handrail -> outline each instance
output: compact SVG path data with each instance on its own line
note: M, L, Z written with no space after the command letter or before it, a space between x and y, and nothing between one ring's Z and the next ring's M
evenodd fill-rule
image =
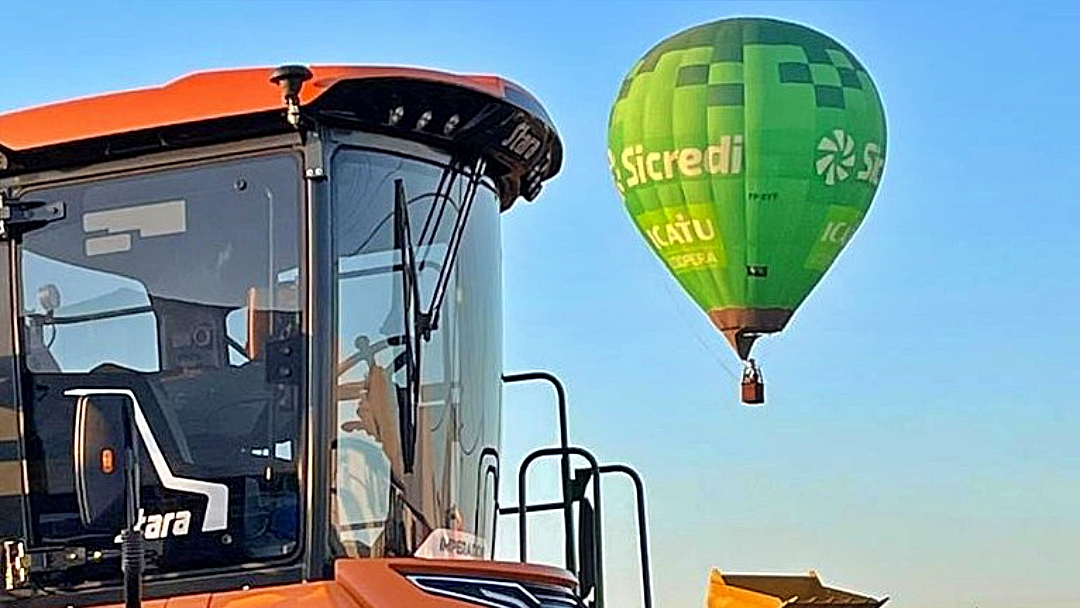
M526 481L529 466L539 458L557 455L562 455L568 460L570 455L577 455L589 461L591 470L598 480L601 472L595 457L585 449L571 446L564 448L544 448L536 450L529 454L521 464L518 475L518 498L519 558L521 562L527 562L527 524L526 517L529 510L526 494ZM595 597L594 608L603 608L603 566L602 547L603 541L601 519L598 515L594 521L593 532L593 542L595 549L596 570L595 579ZM593 501L599 510L601 503L601 483L593 483ZM573 528L567 528L566 543L572 547ZM564 507L570 512L571 503L568 495L564 494ZM564 486L568 485L569 479L567 475L563 478ZM576 566L567 570L576 572Z
M545 381L551 384L556 391L558 403L560 446L560 450L569 450L568 418L566 394L565 388L559 379L551 373L544 371L533 371L502 375L502 380L506 384L533 381ZM564 524L567 536L565 551L566 568L571 571L577 571L572 505L569 496L570 463L569 452L562 452L561 464L561 487L564 506Z
M494 506L491 541L492 558L494 557L495 545L495 536L497 532L497 519L499 515L499 495L500 457L497 449L491 446L485 446L481 451L477 466L476 486L477 490L476 508L474 510L474 519L473 530L479 535L479 524L482 498L483 496L481 487L483 482L490 476L494 477L493 495L494 499ZM491 456L494 460L494 464L489 462L484 466L485 460Z
M635 487L637 514L637 523L639 535L639 550L641 567L643 603L644 608L652 608L651 571L650 567L649 548L647 536L647 519L646 514L644 484L636 470L624 464L608 464L600 467L600 474L613 473L621 473L630 477Z
M535 450L526 456L518 471L518 505L500 508L496 495L495 516L518 515L519 559L523 562L527 561L527 514L536 512L564 510L566 569L581 577L577 562L577 539L573 518L573 503L582 500L588 481L593 480L593 501L595 505L595 517L591 532L595 549L595 592L593 608L603 608L604 603L601 477L613 473L627 475L634 484L637 522L643 608L652 608L651 567L647 528L646 500L643 480L636 470L626 464L608 464L600 466L594 456L587 449L569 446L566 392L561 382L551 373L538 371L502 375L504 383L512 383L539 380L549 382L555 389L558 399L560 446ZM562 500L528 505L526 494L526 481L529 467L539 458L560 455L562 473L561 478ZM585 480L584 484L570 476L570 458L573 454L587 459L590 466L576 471L596 476ZM495 480L498 487L498 471L496 467ZM485 475L492 472L490 464ZM572 482L575 488L572 494L570 489ZM496 544L493 530L492 545Z

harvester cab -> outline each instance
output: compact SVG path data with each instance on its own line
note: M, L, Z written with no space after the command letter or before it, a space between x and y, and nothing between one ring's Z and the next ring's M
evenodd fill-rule
M562 166L562 145L553 123L534 96L502 78L385 67L287 66L199 73L153 88L80 99L0 115L0 274L8 288L0 294L0 535L3 551L1 601L30 606L138 605L142 598L189 598L192 606L461 606L532 608L603 606L600 476L628 474L637 486L645 603L650 603L643 489L632 468L604 463L568 441L565 390L547 373L504 374L502 368L500 216L521 199L532 201ZM560 443L530 454L517 476L518 504L499 505L500 443L504 382L547 380L558 390ZM563 512L566 554L562 568L528 563L527 515L544 509ZM554 503L528 504L527 466L542 457L561 460L562 494ZM519 529L517 562L494 559L499 516Z

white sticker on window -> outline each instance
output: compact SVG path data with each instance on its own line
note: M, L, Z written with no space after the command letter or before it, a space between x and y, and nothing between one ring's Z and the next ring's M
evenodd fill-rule
M140 238L145 238L182 233L186 231L186 200L176 200L87 213L83 215L83 228L85 233L90 234L105 231L107 235L91 236L85 241L85 252L88 257L130 251L132 243L132 233L137 233Z

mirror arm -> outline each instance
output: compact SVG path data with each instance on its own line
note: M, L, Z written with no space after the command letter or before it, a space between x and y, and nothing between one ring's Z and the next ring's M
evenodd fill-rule
M127 489L125 496L126 525L121 534L121 562L124 579L124 596L125 608L141 608L142 578L144 566L144 551L141 531L137 529L138 514L140 502L140 482L138 433L135 428L135 418L134 405L130 399L125 399L124 415L125 427L125 478Z

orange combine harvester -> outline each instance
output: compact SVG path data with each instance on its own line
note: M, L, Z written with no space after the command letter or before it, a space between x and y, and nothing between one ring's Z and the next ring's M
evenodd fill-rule
M9 288L0 298L0 506L3 580L0 603L27 607L140 605L178 608L365 607L603 608L600 478L609 473L631 476L637 487L643 597L651 605L641 480L627 465L599 463L586 449L569 445L564 387L549 373L502 374L500 217L520 199L533 200L562 166L562 143L542 105L523 89L501 78L392 67L292 66L197 73L158 87L73 100L0 115L0 273ZM559 397L560 442L529 454L517 475L518 504L500 507L498 496L504 383L550 381ZM547 510L562 513L566 564L559 568L528 563L527 513ZM543 457L560 460L561 500L528 504L527 467ZM509 519L518 529L518 561L494 560L499 516Z

